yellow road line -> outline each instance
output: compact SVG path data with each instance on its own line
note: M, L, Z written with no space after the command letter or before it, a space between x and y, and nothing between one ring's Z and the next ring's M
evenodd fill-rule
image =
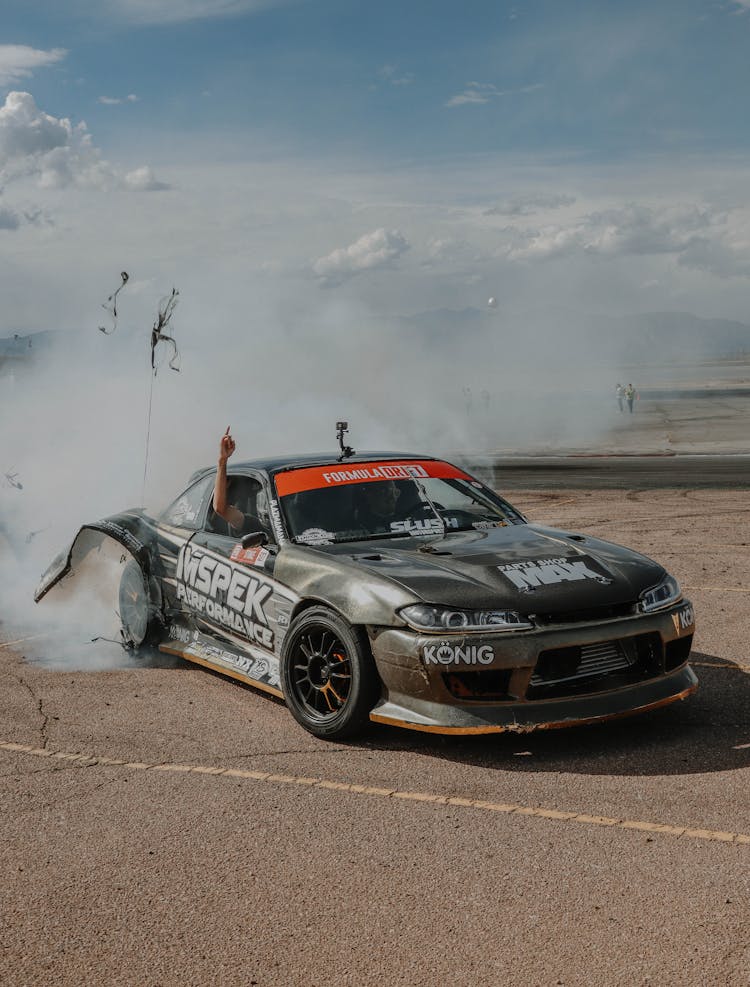
M703 662L690 660L691 667L702 667L717 668L737 670L745 672L748 670L741 665L728 663L719 663Z
M686 585L681 588L687 590L696 591L711 591L737 593L750 593L750 588L723 587L719 586L696 586Z
M316 778L245 769L231 769L208 766L130 761L101 756L50 750L12 742L0 742L0 750L8 752L78 763L82 766L114 766L129 770L152 771L245 779L276 784L284 784L342 792L472 809L509 815L537 817L557 821L682 837L699 840L750 845L750 835L732 832L592 815L548 808L496 802L457 796L451 796L342 782Z

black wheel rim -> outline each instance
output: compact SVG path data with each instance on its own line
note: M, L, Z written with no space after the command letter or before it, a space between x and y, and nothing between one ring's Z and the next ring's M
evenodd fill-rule
M302 632L296 645L291 664L291 684L297 701L308 715L315 719L326 719L334 716L344 708L350 696L352 685L351 660L342 642L333 631L322 627L315 627Z
M126 569L122 578L119 595L120 617L124 633L130 644L139 645L144 639L146 634L148 618L148 610L144 584L140 569Z

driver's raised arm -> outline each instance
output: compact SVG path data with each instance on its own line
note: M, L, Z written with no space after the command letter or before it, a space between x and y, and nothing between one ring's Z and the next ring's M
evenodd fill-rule
M221 439L213 499L213 510L233 527L239 530L243 527L245 516L237 507L227 502L227 478L226 467L229 457L234 453L236 445L228 427Z

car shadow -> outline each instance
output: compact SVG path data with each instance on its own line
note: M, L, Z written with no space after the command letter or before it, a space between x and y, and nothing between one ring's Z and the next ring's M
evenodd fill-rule
M367 747L387 751L407 750L418 754L469 765L524 773L547 772L596 775L648 776L693 774L741 769L750 766L750 673L737 664L717 657L694 652L690 657L700 681L698 692L686 700L647 713L593 725L520 734L508 733L473 736L442 736L388 728L369 734Z

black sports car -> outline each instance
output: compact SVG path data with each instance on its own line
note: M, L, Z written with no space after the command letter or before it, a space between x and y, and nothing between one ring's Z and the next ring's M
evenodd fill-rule
M119 597L123 641L134 650L148 644L219 671L285 699L294 717L315 736L338 738L354 734L370 721L446 734L522 731L591 722L650 709L687 697L698 685L688 661L694 630L693 608L661 565L633 551L599 539L528 523L521 513L462 468L426 456L388 453L354 454L346 448L341 456L303 456L235 464L228 470L231 499L246 517L245 533L235 533L212 509L215 468L194 473L186 489L156 518L134 509L82 527L72 544L48 569L34 597L38 600L108 536L124 547Z

